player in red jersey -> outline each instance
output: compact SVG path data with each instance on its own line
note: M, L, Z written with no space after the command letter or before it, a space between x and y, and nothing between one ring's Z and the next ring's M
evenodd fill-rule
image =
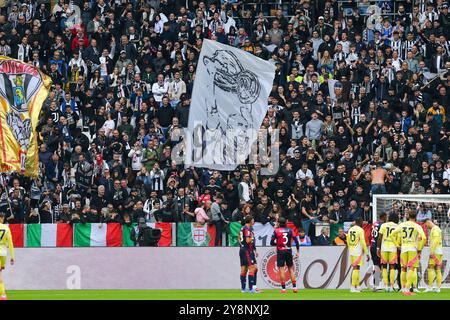
M294 293L298 292L296 285L296 280L294 272L294 268L291 243L293 239L296 246L296 259L299 255L299 244L298 237L294 237L292 229L286 227L286 219L282 217L278 221L278 227L274 231L270 243L272 246L276 245L277 249L277 266L279 270L279 277L281 282L282 288L281 293L286 293L285 274L284 267L287 266L289 271Z
M238 240L240 245L240 249L239 253L240 257L241 272L240 274L241 288L241 292L260 293L253 288L255 274L256 264L256 260L254 246L254 235L252 227L254 223L254 220L252 216L249 215L244 218L245 225L241 229L238 236ZM247 271L248 275L249 290L246 292L246 285Z

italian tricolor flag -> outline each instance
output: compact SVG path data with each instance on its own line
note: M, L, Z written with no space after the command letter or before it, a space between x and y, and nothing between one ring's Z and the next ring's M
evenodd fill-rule
M67 224L28 224L26 230L27 230L26 235L26 247L72 247L73 230L71 225Z
M130 237L132 229L136 227L136 223L131 226L121 225L117 223L99 224L71 224L9 224L13 240L14 247L113 247L120 247L135 246ZM161 238L159 242L159 246L172 246L172 223L149 223L148 225L153 228L158 228L162 230Z
M113 223L103 224L97 223L83 224L79 223L74 225L74 235L73 239L74 247L118 247L122 246L122 229L120 223Z
M74 231L73 242L75 247L111 247L134 246L134 244L130 237L132 229L136 227L136 223L129 227L125 225L121 225L118 223L114 223L102 224L95 223L91 224L74 224ZM171 246L172 242L172 238L171 223L154 223L148 225L153 228L158 228L162 229L161 238L159 242L159 246Z

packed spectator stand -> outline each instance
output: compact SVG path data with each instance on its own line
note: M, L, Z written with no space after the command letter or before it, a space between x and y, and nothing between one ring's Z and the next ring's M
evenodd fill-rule
M443 0L367 1L304 0L260 1L91 0L87 1L0 1L0 54L28 62L51 77L53 84L38 124L40 177L32 180L16 172L2 175L0 206L9 224L62 223L132 223L143 217L148 222L196 222L215 226L218 233L229 232L228 224L251 214L256 222L273 224L283 215L317 244L323 244L311 226L317 223L344 223L361 217L368 223L372 222L371 195L376 194L449 194L450 166L449 149L450 127L450 18L448 4ZM189 167L173 162L171 152L178 142L171 139L174 132L187 126L196 67L203 39L210 39L239 48L276 65L275 78L262 127L271 133L279 128L279 171L271 176L261 175L261 164L244 164L229 172ZM328 80L338 80L341 85L339 98L333 99Z

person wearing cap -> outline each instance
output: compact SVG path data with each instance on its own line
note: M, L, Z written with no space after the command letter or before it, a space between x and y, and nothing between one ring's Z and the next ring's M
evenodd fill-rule
M123 74L125 71L126 67L130 64L132 64L132 60L129 57L128 58L125 50L120 50L119 53L119 58L118 58L114 67L119 69L120 74Z
M447 3L444 3L442 6L439 16L440 18L440 24L443 30L443 32L447 40L450 39L450 17L448 5Z
M333 31L331 26L327 23L325 23L325 19L323 16L319 16L317 25L314 26L313 31L317 31L319 34L320 38L324 39L326 42L325 35L329 35L333 34Z

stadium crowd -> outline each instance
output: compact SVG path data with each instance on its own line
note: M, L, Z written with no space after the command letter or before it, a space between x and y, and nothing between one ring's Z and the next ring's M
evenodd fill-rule
M43 0L1 0L0 5L0 54L28 62L50 76L53 82L50 94L44 104L38 127L40 176L32 180L15 172L2 175L0 207L9 223L135 222L142 216L149 222L194 222L215 224L219 233L226 231L229 222L243 220L244 215L253 214L256 222L273 223L282 215L315 239L311 225L317 222L340 223L361 217L368 223L372 223L371 194L448 194L450 175L449 143L450 135L450 18L448 4L441 0L370 1L300 0L281 1L281 6L268 1L80 0L50 2ZM171 151L178 142L171 139L173 133L187 126L196 67L203 39L210 39L239 48L276 65L275 79L262 128L270 130L279 129L279 171L271 176L261 175L261 164L241 165L230 173L178 165L171 160ZM362 8L372 4L380 6L380 17L362 14ZM328 80L339 80L341 92L334 99ZM343 229L334 243L342 245ZM328 235L325 227L317 243ZM438 217L448 222L447 214Z

